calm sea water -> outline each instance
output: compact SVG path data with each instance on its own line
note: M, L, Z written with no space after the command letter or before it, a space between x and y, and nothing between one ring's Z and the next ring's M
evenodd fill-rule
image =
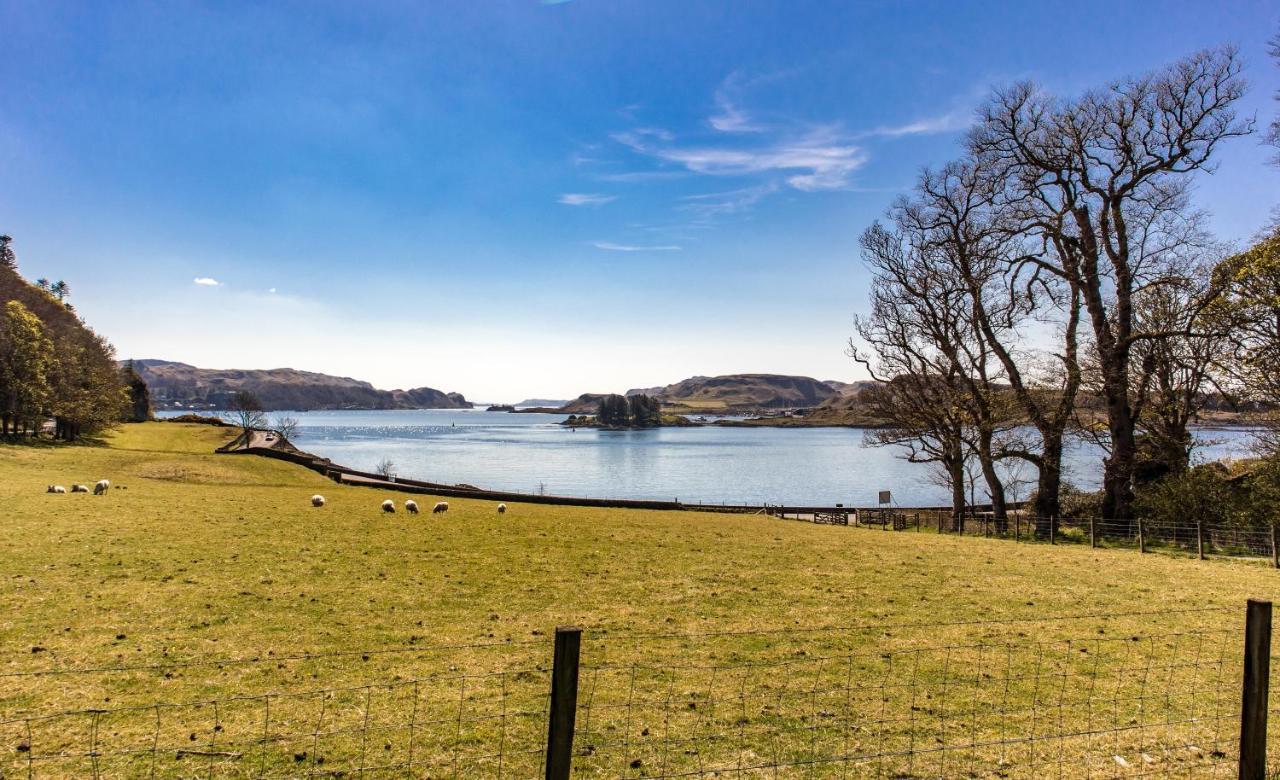
M383 457L392 459L400 476L447 483L465 483L485 488L596 497L679 499L687 503L755 503L875 505L879 490L891 490L896 504L907 506L950 504L949 492L938 484L931 467L902 460L901 450L866 446L861 429L835 428L730 428L714 426L627 431L571 430L559 425L562 415L518 414L472 410L411 410L402 411L338 411L291 413L301 424L296 446L351 467L371 471ZM1251 436L1246 430L1198 430L1197 459L1247 456ZM1100 484L1102 451L1090 444L1075 443L1067 456L1068 480L1082 488L1095 488ZM1022 468L1021 478L1033 478L1032 469Z

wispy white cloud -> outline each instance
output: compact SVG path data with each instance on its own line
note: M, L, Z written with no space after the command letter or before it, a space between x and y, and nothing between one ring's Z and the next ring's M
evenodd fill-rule
M612 139L637 151L643 151L653 139L665 142L674 141L675 135L666 129L642 127L627 131L610 134Z
M767 196L777 191L778 187L776 183L771 182L763 185L727 191L684 196L681 200L685 202L678 208L684 211L691 213L705 220L746 210L753 206Z
M875 136L893 138L906 136L939 134L963 131L973 123L973 109L967 108L953 110L943 114L923 118L897 126L882 126L866 132L864 136Z
M810 129L796 137L750 147L719 145L691 146L686 147L655 143L642 136L631 133L615 134L614 138L639 153L679 165L695 173L717 176L743 176L755 174L783 174L788 185L795 189L807 192L840 189L848 187L853 173L865 164L867 157L863 149L832 127L819 127Z
M593 193L565 193L559 197L558 202L565 205L574 206L599 206L616 200L617 196L608 195Z
M722 132L758 132L763 129L754 123L746 112L740 108L726 95L718 93L716 97L717 113L707 119L712 128Z
M591 244L601 250L624 252L657 252L680 251L681 247L677 245L651 245L647 246L639 245L619 244L611 242L598 241Z
M652 170L650 171L629 171L625 172L600 174L594 177L602 181L624 183L629 182L644 182L670 180L689 177L690 172L686 170Z
M221 282L213 278L207 277L198 277L193 280L194 284L201 286L208 286L213 287L220 286Z

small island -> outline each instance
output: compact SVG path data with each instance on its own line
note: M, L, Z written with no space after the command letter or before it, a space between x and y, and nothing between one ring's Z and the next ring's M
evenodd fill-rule
M627 396L613 394L600 397L596 415L572 414L560 424L569 427L589 427L607 430L621 430L663 427L692 427L701 425L680 415L662 413L659 399L643 394Z

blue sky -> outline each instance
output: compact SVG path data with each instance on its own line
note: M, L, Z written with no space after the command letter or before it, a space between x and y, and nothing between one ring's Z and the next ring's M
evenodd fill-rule
M954 157L973 108L992 86L1028 78L1067 95L1222 42L1241 46L1252 88L1243 110L1271 119L1280 73L1265 56L1265 41L1280 28L1280 7L1273 2L1030 2L674 2L634 0L354 3L0 2L0 231L13 234L24 274L67 279L80 312L128 357L163 357L211 367L296 367L365 378L384 388L429 385L487 402L662 384L700 373L779 372L849 380L859 373L841 350L867 294L856 237L925 166ZM1255 137L1225 147L1216 173L1199 181L1197 197L1222 238L1240 242L1259 229L1280 197L1280 175Z

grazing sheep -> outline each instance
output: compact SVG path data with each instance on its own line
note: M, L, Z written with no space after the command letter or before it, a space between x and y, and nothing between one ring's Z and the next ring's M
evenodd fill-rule
M82 484L74 484L71 488L71 493L88 493L90 492L88 487Z
M395 513L396 510L394 501L389 499L382 502L381 508L384 513Z
M449 506L448 502L442 501L436 503L432 510L433 514L448 512Z
M412 500L406 500L404 506L407 513L414 514L419 514L419 508L416 502Z
M67 492L65 487L60 485L49 485L46 492L52 494L64 494Z
M103 479L95 483L93 491L93 495L103 495L107 493L110 487L110 480Z
M325 504L325 499L322 495L316 494L311 497L311 503L313 507L323 507Z
M505 514L507 508L505 503L500 503L497 507L498 514Z

